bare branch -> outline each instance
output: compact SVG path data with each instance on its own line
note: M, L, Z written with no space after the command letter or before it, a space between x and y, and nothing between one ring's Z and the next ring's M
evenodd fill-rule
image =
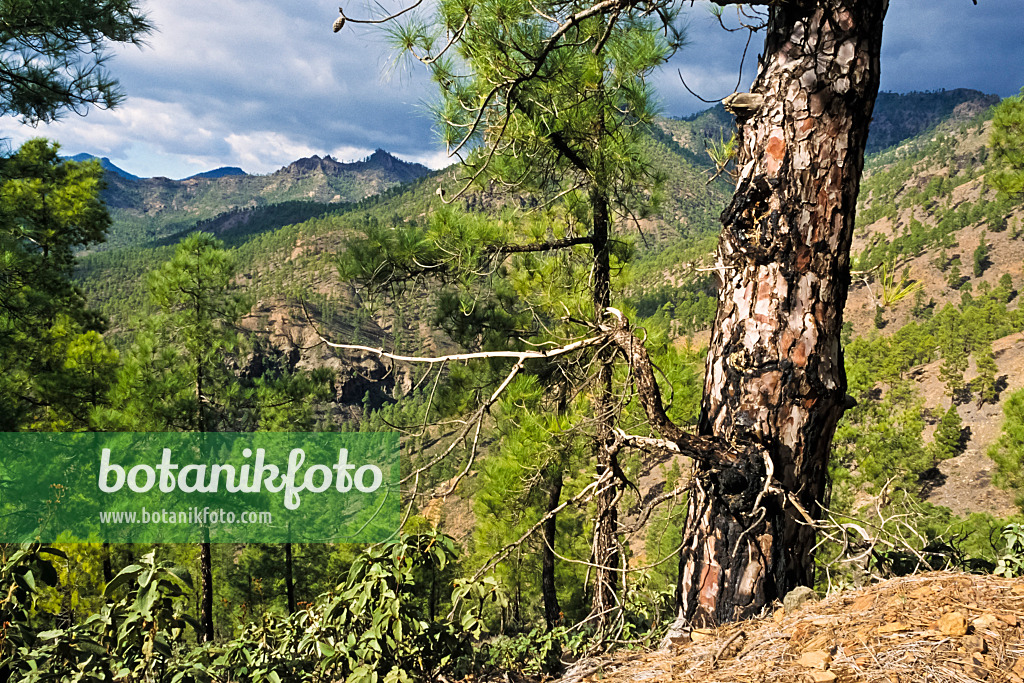
M432 357L407 356L388 352L381 348L375 348L363 345L347 344L341 344L330 341L317 331L317 335L323 343L332 348L356 351L361 351L398 362L432 364L456 361L501 358L515 359L521 361L532 359L548 359L586 348L600 345L607 341L604 336L593 337L577 341L554 349L533 351L495 351L475 352Z

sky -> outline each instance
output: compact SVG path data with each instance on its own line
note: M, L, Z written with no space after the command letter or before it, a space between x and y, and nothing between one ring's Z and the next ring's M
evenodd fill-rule
M143 6L156 28L143 47L117 46L111 50L110 70L121 83L128 99L114 110L92 110L83 118L70 113L57 123L29 127L10 117L0 117L0 136L16 146L30 137L43 136L59 141L67 156L83 152L108 157L118 166L135 175L179 178L223 166L238 166L250 173L269 173L305 156L329 154L340 161L359 160L381 147L399 157L438 169L449 163L426 108L434 95L426 70L416 62L395 59L380 28L348 25L336 35L331 27L338 14L338 0L143 0ZM1024 1L1016 0L938 0L891 0L883 41L881 90L900 92L968 87L1006 97L1018 93L1024 82ZM745 36L723 31L702 1L685 7L689 44L653 76L664 116L684 116L711 106L688 94L679 77L703 99L718 100L735 90ZM755 35L738 89L747 91L754 76L753 66L763 38ZM348 16L369 15L370 3L343 1ZM726 22L735 26L735 9L725 9Z

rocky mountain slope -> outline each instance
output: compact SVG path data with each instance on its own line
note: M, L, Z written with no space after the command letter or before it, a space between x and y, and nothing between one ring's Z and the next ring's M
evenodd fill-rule
M355 202L428 175L431 171L423 165L403 161L382 150L378 150L364 160L350 163L338 162L329 156L300 159L269 175L250 175L236 168L222 168L180 180L161 177L136 178L109 164L104 195L114 220L105 245L100 245L97 250L145 244L189 229L200 221L213 219L220 215L245 210L257 210L287 202L300 201L314 203L323 207L348 202Z

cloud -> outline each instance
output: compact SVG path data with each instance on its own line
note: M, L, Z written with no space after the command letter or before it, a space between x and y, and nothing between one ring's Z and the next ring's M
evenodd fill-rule
M436 170L443 169L459 161L458 157L448 155L446 151L442 150L436 152L427 154L413 155L406 157L405 160L415 163L419 163L431 169Z
M97 111L33 130L8 119L0 119L0 133L15 144L40 133L61 140L69 153L84 151L106 156L131 172L179 177L218 166L240 166L250 172L269 172L301 156L330 153L340 159L358 159L381 147L403 158L440 168L448 164L423 103L435 95L426 70L407 60L392 68L393 55L381 30L349 25L337 35L330 30L339 6L335 0L178 0L148 3L149 16L158 29L142 50L133 46L116 49L110 68L130 97L117 111ZM891 4L883 42L882 89L895 90L973 87L1003 95L1015 94L1024 82L1024 43L1020 39L1020 0L983 0L975 7L969 0L900 0ZM746 34L724 32L703 4L684 5L690 44L652 77L666 115L686 115L710 106L689 94L678 79L677 68L696 93L713 100L734 91ZM757 35L751 43L739 89L750 88L763 36ZM732 8L725 19L735 25Z

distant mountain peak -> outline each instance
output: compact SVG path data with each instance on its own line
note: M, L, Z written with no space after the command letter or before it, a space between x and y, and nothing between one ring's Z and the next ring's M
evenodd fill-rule
M347 163L335 160L331 155L319 156L315 154L295 161L276 172L276 174L303 175L319 172L332 176L353 173L380 171L396 175L404 182L428 174L430 170L421 164L403 161L383 149L378 148L372 154L360 161Z
M73 161L80 162L88 161L98 159L101 165L105 170L119 175L130 180L139 180L139 177L125 171L112 163L110 159L106 157L98 157L94 155L86 153L81 153L68 158Z
M247 173L242 169L238 167L222 167L196 174L184 179L184 180L201 179L213 179L231 176L247 175Z

